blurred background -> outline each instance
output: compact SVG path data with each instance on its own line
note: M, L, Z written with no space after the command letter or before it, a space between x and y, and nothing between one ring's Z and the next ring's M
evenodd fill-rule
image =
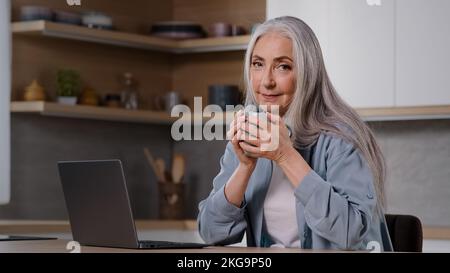
M171 218L161 214L161 208L158 179L144 152L145 148L171 172L175 155L183 156L182 181L183 187L182 210L172 218L188 222L194 231L198 203L208 195L212 187L212 180L219 170L219 160L224 151L226 141L174 141L171 137L171 125L176 118L169 117L174 104L184 103L193 108L194 96L202 97L203 104L234 105L241 103L243 61L246 45L255 26L269 18L286 15L299 17L312 27L320 41L328 71L337 90L344 99L357 110L374 131L387 161L387 209L389 213L410 214L419 217L424 228L424 251L450 251L450 51L450 0L220 0L138 0L126 1L82 0L79 5L69 6L66 1L46 0L2 0L0 24L1 152L0 220L67 221L68 217L56 166L56 161L118 158L123 162L134 214L137 219L154 221Z

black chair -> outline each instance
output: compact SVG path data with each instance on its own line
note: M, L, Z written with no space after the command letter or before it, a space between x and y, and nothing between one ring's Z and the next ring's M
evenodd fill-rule
M423 236L421 223L420 219L414 216L410 215L402 215L386 214L385 216L387 225L394 250L394 251L399 252L422 252Z

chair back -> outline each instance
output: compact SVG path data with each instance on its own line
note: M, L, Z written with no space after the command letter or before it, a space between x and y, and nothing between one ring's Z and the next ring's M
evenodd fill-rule
M395 252L422 252L423 238L422 226L420 219L415 216L411 215L402 215L386 214L385 216L388 229L391 240Z

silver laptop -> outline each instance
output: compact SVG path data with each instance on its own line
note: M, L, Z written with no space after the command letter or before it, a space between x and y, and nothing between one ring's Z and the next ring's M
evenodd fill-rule
M117 160L98 160L94 161L68 161L58 162L58 168L70 221L73 239L83 245L105 247L134 248L201 248L207 246L206 244L182 242L156 241L139 241L137 235L121 161Z

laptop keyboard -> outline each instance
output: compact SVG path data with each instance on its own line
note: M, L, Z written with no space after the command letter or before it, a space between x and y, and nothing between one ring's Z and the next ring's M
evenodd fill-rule
M151 241L145 240L147 241L139 241L139 248L152 249L168 249L173 248L171 249L182 248L202 248L208 246L207 244L196 243L186 242L181 242L161 241Z

